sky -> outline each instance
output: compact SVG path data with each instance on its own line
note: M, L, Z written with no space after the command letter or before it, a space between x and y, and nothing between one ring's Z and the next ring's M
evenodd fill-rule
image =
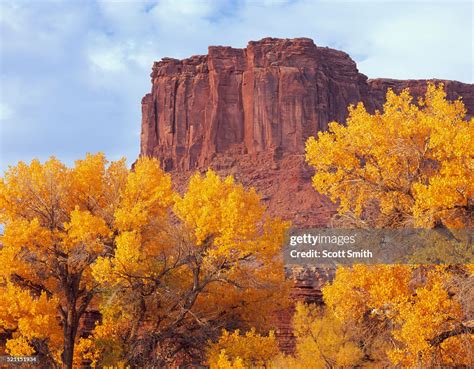
M29 162L34 158L45 160L52 154L70 165L88 152L105 152L110 161L126 156L129 164L137 158L139 151L141 112L141 98L151 89L150 74L153 62L164 57L184 58L195 54L206 54L208 45L245 47L248 41L269 37L289 38L310 37L319 46L327 46L345 51L357 62L359 71L372 78L382 77L406 79L439 78L473 83L473 31L474 1L404 1L222 0L50 1L0 0L0 173L21 160Z

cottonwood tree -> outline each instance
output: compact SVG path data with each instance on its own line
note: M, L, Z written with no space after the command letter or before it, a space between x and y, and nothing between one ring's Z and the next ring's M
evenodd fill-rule
M398 95L389 90L382 112L368 113L362 103L349 107L349 116L345 125L334 122L330 123L328 132L319 132L317 138L311 137L306 144L306 156L308 163L316 169L312 184L318 192L326 194L339 205L339 216L354 218L358 225L395 228L413 226L430 228L442 224L448 227L468 227L473 225L474 161L474 119L465 119L466 109L460 100L449 102L441 84L438 88L431 84L427 88L426 96L415 105L407 89Z
M344 323L356 324L359 330L367 331L364 348L368 359L384 361L383 354L394 364L406 367L428 367L456 365L472 365L474 358L472 351L474 343L473 337L474 329L466 320L467 305L463 304L463 295L454 282L457 279L469 279L472 285L472 275L467 268L462 266L412 267L401 265L395 266L391 265L369 266L358 265L351 268L338 268L334 282L323 289L324 299L328 306L328 310ZM377 335L385 335L386 342L378 341L376 346L370 346ZM471 300L464 303L471 304ZM368 330L369 325L373 330Z
M161 171L157 162L146 158L139 160L133 173L128 171L124 160L108 163L103 154L89 155L83 160L78 160L71 169L53 158L42 164L36 159L28 165L21 162L16 166L9 168L0 182L0 220L5 226L0 253L0 330L7 335L6 350L12 355L26 355L36 353L51 367L61 366L72 369L80 319L98 292L99 283L92 277L91 265L99 258L113 253L117 243L123 243L129 236L123 232L123 224L129 216L130 231L144 217L152 215L160 216L167 211L173 196L170 178ZM127 195L135 190L136 199Z
M191 178L188 189L183 196L176 195L170 222L151 213L146 216L138 217L126 211L117 215L116 220L120 234L117 239L115 253L109 256L100 257L93 267L93 276L105 289L101 310L104 320L95 330L91 339L105 364L121 361L128 365L166 367L184 357L187 361L200 360L209 340L217 338L223 329L249 329L252 325L261 330L268 330L271 314L277 307L286 304L287 291L280 251L287 226L285 222L265 216L265 209L254 190L247 191L230 177L222 180L210 170L203 178L198 173ZM136 204L140 204L141 186L132 186L130 191L125 191L125 198Z
M383 112L368 113L362 104L350 108L346 125L331 122L328 132L320 132L317 138L310 138L307 143L307 161L317 169L313 181L314 188L339 204L340 224L363 227L401 228L410 226L446 229L452 236L458 228L473 226L474 157L474 120L465 118L465 108L460 100L448 102L442 86L429 85L425 97L414 105L407 89L398 96L389 90ZM472 265L426 266L359 266L339 268L334 282L322 290L328 311L345 324L355 324L367 333L362 345L366 361L382 363L387 359L393 364L409 367L430 367L438 365L472 365L474 323L472 314L473 272ZM386 335L386 344L372 339L378 335Z

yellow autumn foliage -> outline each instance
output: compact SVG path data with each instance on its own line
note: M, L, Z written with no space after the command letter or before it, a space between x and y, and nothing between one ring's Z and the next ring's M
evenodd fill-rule
M318 132L317 138L310 137L306 144L306 156L308 163L316 169L312 184L318 192L326 194L339 205L340 215L352 214L358 217L378 208L378 216L370 216L371 224L377 227L388 227L392 228L404 226L431 227L439 222L451 227L472 226L472 212L469 207L474 194L474 119L465 119L466 109L460 100L448 101L442 83L437 87L430 83L424 98L415 104L407 89L397 95L389 89L382 113L369 114L362 103L349 107L349 116L345 125L334 122L330 123L328 132Z
M57 297L48 297L44 291L37 296L33 295L30 291L19 288L10 282L7 282L0 287L1 300L0 298L0 333L12 332L12 338L7 341L6 346L7 353L14 356L32 355L36 350L31 344L32 339L47 340L52 352L57 353L62 346L62 332L58 324L57 308L58 302Z
M357 322L362 326L370 321L382 323L391 327L388 332L391 336L394 344L383 348L387 356L393 364L404 367L446 365L454 363L459 365L472 363L472 335L467 334L441 341L441 347L432 341L442 336L444 332L452 332L463 323L464 314L462 302L450 295L453 275L449 271L449 267L442 267L393 265L373 266L356 265L352 267L339 267L334 282L323 289L324 298L329 310L343 322ZM457 266L457 273L465 273L465 268Z
M295 354L287 356L280 355L273 359L270 368L279 369L289 368L300 369L323 369L329 367L353 367L362 364L363 353L357 343L354 327L339 319L330 311L325 312L322 308L314 305L309 305L298 303L296 309L293 319L293 327L296 340L296 347Z
M265 209L254 190L246 190L230 177L222 179L211 170L204 176L197 174L191 178L188 189L182 196L174 195L164 185L164 190L157 184L144 191L157 191L157 198L162 199L163 206L146 215L142 218L117 211L121 231L115 240L115 254L98 258L92 269L93 276L108 292L101 303L102 322L93 333L98 347L108 358L104 363L108 365L127 357L135 366L152 365L149 359L140 354L140 350L147 350L151 347L161 347L161 351L155 355L153 365L166 366L175 359L166 352L185 347L182 354L193 356L204 346L208 338L216 335L223 327L239 325L249 329L251 325L261 329L268 329L271 314L277 307L286 305L287 284L284 280L284 271L280 253L287 223L264 216ZM127 185L126 194L134 208L151 210L147 204L136 205L140 186L129 182L142 180L140 176L131 176Z
M36 159L29 164L21 162L9 168L0 182L0 220L5 227L0 243L0 292L0 330L7 334L6 350L13 355L36 353L52 367L60 364L70 368L81 360L77 353L82 351L85 357L97 362L97 355L93 353L91 341L78 340L77 332L82 314L96 302L99 283L92 275L91 266L118 246L122 253L131 252L130 244L132 235L139 231L151 238L157 237L152 222L157 222L165 216L173 202L174 194L172 190L170 177L163 172L156 159L142 158L136 163L134 171L129 171L123 159L109 164L103 154L89 155L78 161L70 169L53 157L42 164ZM78 349L74 358L75 344Z
M473 227L472 205L474 186L474 119L466 119L464 106L461 101L448 101L442 85L429 84L425 96L415 105L407 89L398 95L389 90L383 111L370 114L362 104L349 108L349 116L345 125L333 122L327 132L319 132L317 138L310 138L306 144L307 162L317 170L312 182L316 190L328 196L338 204L339 220L343 226L400 228L409 227L441 227L454 229ZM344 324L353 325L366 359L364 365L386 366L395 365L405 368L456 365L472 365L474 340L468 314L472 300L472 265L441 266L417 265L355 265L351 267L339 267L334 281L322 289L328 313ZM443 248L452 248L455 243L439 240L429 251L443 252Z
M256 333L255 328L241 335L239 329L231 333L224 330L218 341L209 345L208 352L208 362L211 369L248 369L252 368L257 369L267 368L270 362L279 352L275 336L271 330L267 337Z

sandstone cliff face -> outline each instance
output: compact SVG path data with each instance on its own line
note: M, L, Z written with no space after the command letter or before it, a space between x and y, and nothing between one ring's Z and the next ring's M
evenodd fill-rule
M328 223L334 207L323 197L315 193L310 184L312 172L304 162L305 139L321 130L326 130L329 121L343 122L347 115L347 105L362 101L370 111L381 109L388 87L398 92L407 86L416 97L422 95L426 88L427 80L400 80L382 79L368 80L366 76L358 72L355 62L344 52L317 46L308 38L288 39L266 38L257 42L250 42L245 50L226 47L209 47L209 54L180 60L166 58L154 64L152 74L152 91L142 99L141 155L158 157L166 170L171 171L183 188L191 171L212 167L223 175L232 174L246 185L256 187L268 204L269 212L291 220L297 225L320 226ZM445 83L449 99L462 97L470 115L474 115L474 85L451 81L433 81Z
M250 42L246 49L236 49L228 47L210 47L208 56L196 56L183 60L165 59L154 64L152 76L152 92L143 99L143 110L141 154L160 157L168 170L175 169L186 170L208 166L216 155L224 153L231 149L238 149L243 153L254 154L271 150L277 155L281 153L303 153L305 139L319 130L327 128L327 123L332 120L341 120L345 118L347 105L362 100L368 100L367 78L358 73L355 63L345 53L325 48L319 48L309 39L280 40L267 38L257 42Z
M367 80L366 76L358 72L355 62L345 53L333 49L318 47L309 39L277 39L267 38L257 42L250 42L245 50L228 47L209 47L208 55L179 60L166 58L154 64L152 75L152 91L143 98L142 105L143 118L142 123L141 154L159 157L167 170L187 170L209 166L217 155L233 150L254 155L260 152L274 152L277 156L281 154L302 154L307 137L327 128L328 121L342 121L346 118L348 105L362 101L370 111L381 107L388 87L398 91L407 87L417 96L424 94L427 80L410 80L406 81L386 79ZM462 97L471 115L474 110L474 85L451 81L433 81L445 83L449 99Z

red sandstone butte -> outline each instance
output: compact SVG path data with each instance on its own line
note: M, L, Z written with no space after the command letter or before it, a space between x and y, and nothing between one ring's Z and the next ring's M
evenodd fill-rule
M327 199L317 194L311 186L312 171L304 162L305 139L321 130L326 130L329 121L345 122L348 105L362 101L370 111L381 108L388 88L398 91L408 87L415 96L422 95L426 88L427 80L406 80L378 79L370 80L358 71L356 64L345 52L318 46L309 38L285 39L266 38L259 41L251 41L245 49L217 46L211 46L207 55L194 56L183 60L166 58L153 64L152 78L152 91L142 99L141 155L158 157L166 170L171 172L182 189L192 171L213 168L223 175L232 174L245 185L253 186L261 193L270 213L291 220L297 226L325 226L333 213L333 208ZM462 98L470 115L474 115L474 85L453 81L431 80L444 83L450 99Z
M369 79L358 71L356 64L345 52L318 46L309 38L285 39L266 38L259 41L251 41L245 49L217 46L211 46L207 55L195 56L182 60L166 58L154 63L151 75L152 89L142 100L141 155L158 157L164 168L172 173L179 190L184 190L190 175L196 170L203 171L210 167L222 175L232 174L243 185L255 187L268 207L269 213L292 221L295 226L316 227L326 226L334 212L334 205L326 198L315 192L311 185L312 169L305 164L304 153L306 139L321 130L326 130L330 121L345 122L348 105L362 101L369 111L382 108L388 87L397 92L408 87L414 96L424 95L428 80ZM331 278L332 271L300 268L288 271L295 283L292 293L294 299L309 302L321 303L321 285ZM443 82L449 99L462 98L469 115L474 116L474 85L454 81L430 80L436 83ZM292 350L290 312L282 312L279 333L281 347L288 352Z

